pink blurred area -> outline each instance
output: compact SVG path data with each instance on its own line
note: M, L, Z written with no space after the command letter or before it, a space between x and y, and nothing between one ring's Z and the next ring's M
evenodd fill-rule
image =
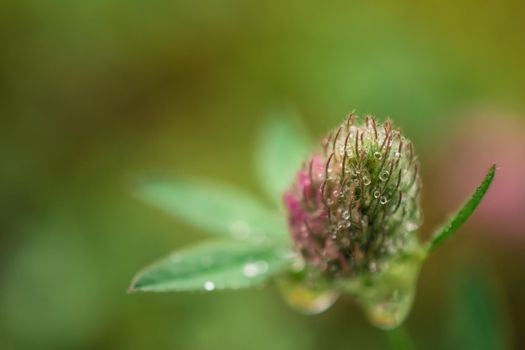
M446 207L453 203L460 203L465 200L481 181L488 168L495 163L497 167L497 173L493 183L486 196L473 216L469 224L478 231L485 232L507 241L525 243L525 119L512 113L498 111L494 109L476 109L459 116L445 144L437 150L439 162L435 176L437 190L440 195L436 196L440 201L439 207Z

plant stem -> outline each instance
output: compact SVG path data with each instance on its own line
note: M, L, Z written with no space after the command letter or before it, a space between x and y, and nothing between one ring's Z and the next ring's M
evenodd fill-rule
M395 329L386 331L385 332L387 342L390 349L395 350L414 350L415 348L411 338L403 325Z

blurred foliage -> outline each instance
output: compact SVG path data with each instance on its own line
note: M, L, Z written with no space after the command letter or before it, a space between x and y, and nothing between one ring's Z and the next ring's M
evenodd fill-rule
M451 302L449 318L450 336L446 341L448 344L447 348L491 350L504 349L508 348L508 326L504 310L504 304L494 287L480 272L473 271L465 271L460 275L456 277L455 288L451 288L449 295Z
M327 2L281 1L250 2L237 0L211 1L70 1L4 0L0 2L0 223L0 349L139 349L162 348L191 349L244 349L248 343L252 349L384 348L380 333L367 325L355 306L342 299L329 313L313 317L298 316L286 308L273 289L227 293L162 295L125 295L129 280L138 267L180 246L203 238L203 233L182 224L132 198L130 183L138 176L155 171L221 179L260 194L252 168L254 141L263 113L276 104L289 103L297 107L309 127L318 136L356 107L360 113L372 112L381 118L391 115L417 145L423 163L426 225L433 226L437 195L431 191L440 161L431 151L448 143L448 129L465 108L475 105L500 105L524 114L525 81L524 2L515 0L494 2L462 1ZM426 349L441 348L436 338L455 338L446 331L445 292L451 282L446 273L464 257L486 267L502 291L509 312L508 331L514 347L525 348L525 293L523 240L510 244L496 244L471 226L472 235L460 235L423 270L414 312L407 324L418 345ZM505 239L505 232L495 232L499 242Z

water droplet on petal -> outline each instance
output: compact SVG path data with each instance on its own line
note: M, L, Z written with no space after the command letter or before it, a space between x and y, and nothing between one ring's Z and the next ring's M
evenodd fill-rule
M379 160L383 159L382 158L382 153L378 151L374 152L374 157Z
M215 284L211 281L206 281L204 284L204 289L207 291L213 291L215 288Z
M363 178L363 183L366 187L367 186L371 184L371 179L369 177L365 176Z
M379 176L379 179L384 182L385 181L387 180L389 176L389 172L386 170L384 170L384 172L383 170Z
M380 200L380 204L384 205L385 204L389 201L388 200L386 196L381 196Z
M380 197L380 192L379 190L375 190L373 194L374 198L376 198L376 199Z
M342 215L341 215L344 220L348 220L350 217L350 212L348 210L344 210L346 211L343 211Z

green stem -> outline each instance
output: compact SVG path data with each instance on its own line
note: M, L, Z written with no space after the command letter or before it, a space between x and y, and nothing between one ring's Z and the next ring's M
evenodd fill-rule
M402 325L396 329L385 331L386 338L389 348L393 350L414 350L415 348L411 338L406 329Z

